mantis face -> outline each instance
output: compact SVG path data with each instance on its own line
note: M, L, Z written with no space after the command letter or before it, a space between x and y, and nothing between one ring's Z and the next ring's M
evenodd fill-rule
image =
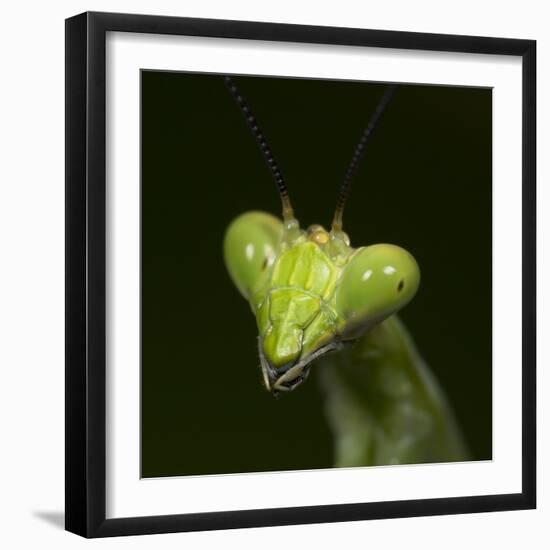
M341 231L326 232L320 225L311 226L306 232L300 229L296 220L292 219L284 223L272 215L261 212L248 212L235 219L226 232L224 244L225 261L231 278L243 296L248 300L257 322L260 360L265 386L274 393L293 390L306 379L312 361L353 341L410 301L418 288L420 276L416 261L407 251L394 245L380 244L354 249L350 246L348 236Z
M352 341L402 307L414 296L419 284L419 269L414 259L408 252L394 245L382 244L353 249L347 236L342 230L343 209L350 190L352 177L371 137L373 131L386 106L395 92L397 86L389 86L381 98L356 148L341 188L330 233L317 224L304 231L296 220L282 175L250 109L231 78L226 76L224 80L245 117L246 122L258 143L279 191L283 212L283 220L262 212L248 212L235 219L226 232L224 244L225 260L230 276L241 293L249 302L257 321L260 359L265 386L274 393L293 390L305 380L313 360Z

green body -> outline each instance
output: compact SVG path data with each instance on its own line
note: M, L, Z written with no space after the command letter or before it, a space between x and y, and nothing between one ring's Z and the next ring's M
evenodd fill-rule
M460 434L442 392L422 361L405 329L394 314L411 300L419 285L420 273L414 258L406 251L393 245L383 244L353 249L345 232L333 230L329 232L317 225L303 231L294 217L282 222L273 216L260 212L248 212L238 217L226 231L224 253L229 273L241 293L248 301L257 321L260 362L265 385L273 394L294 389L306 379L313 362L326 394L326 409L335 436L337 465L343 466L461 460L466 456Z
M418 352L408 332L397 315L393 315L359 339L353 347L319 360L315 367L324 391L327 414L335 439L335 466L344 467L371 465L406 464L467 460L467 451L459 429L442 390Z

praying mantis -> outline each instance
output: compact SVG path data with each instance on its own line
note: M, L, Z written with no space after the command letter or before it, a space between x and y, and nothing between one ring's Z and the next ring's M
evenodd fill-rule
M231 76L225 76L224 80L259 146L276 184L282 202L282 220L267 212L253 211L241 214L227 228L223 244L225 264L233 283L248 302L257 322L259 359L264 386L275 396L293 391L306 381L313 365L324 395L326 412L335 442L335 466L340 467L456 461L466 460L468 455L463 437L442 389L426 365L397 313L412 300L420 284L420 268L409 251L392 244L375 244L354 248L343 228L343 211L350 193L352 179L372 137L373 132L397 89L397 85L389 85L382 95L356 147L342 184L330 231L315 223L303 230L294 214L288 190L272 152L251 110Z

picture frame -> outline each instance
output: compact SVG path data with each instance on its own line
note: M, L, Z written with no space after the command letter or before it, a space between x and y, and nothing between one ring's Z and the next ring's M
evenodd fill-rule
M532 40L446 35L390 31L107 13L86 12L66 20L66 530L85 537L97 537L330 522L526 509L536 507L536 177L536 43ZM423 53L446 54L442 62L460 61L460 56L480 56L486 67L508 58L517 61L519 80L511 85L520 90L519 134L515 136L520 146L515 152L521 160L519 177L510 184L521 198L517 212L522 234L517 236L521 279L515 291L520 309L521 338L516 337L522 364L509 359L506 368L517 373L518 388L517 443L517 491L479 489L471 494L393 499L366 499L335 503L329 496L308 505L257 505L226 507L222 504L208 511L189 500L185 512L137 514L110 514L108 508L110 485L116 483L117 469L110 466L109 452L116 444L117 431L111 431L113 404L119 391L132 392L135 388L113 390L109 358L109 301L114 297L108 280L112 250L109 239L113 196L108 183L112 168L109 146L114 124L108 118L115 115L110 104L115 70L107 41L115 34L168 42L182 37L235 42L252 49L268 44L297 49L327 48L314 53L329 58L330 48L353 48L354 57L360 51L391 52L397 59ZM134 62L141 68L151 68L149 57L143 65L136 53ZM287 49L282 54L288 61L294 52ZM162 482L165 487L176 482L168 477ZM493 190L503 172L497 170ZM495 140L502 140L495 125ZM128 53L136 44L126 43ZM393 61L384 58L391 70ZM192 62L200 67L201 57ZM139 178L131 180L139 188ZM494 361L504 361L497 353ZM194 478L198 487L202 479Z

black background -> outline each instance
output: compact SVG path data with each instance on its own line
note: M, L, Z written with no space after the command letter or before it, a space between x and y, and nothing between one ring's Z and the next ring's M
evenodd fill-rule
M236 105L219 75L142 72L142 476L154 476L320 468L332 465L332 444L313 367L306 385L276 401L262 387L257 355L255 322L248 305L231 284L223 263L222 246L224 231L233 218L246 210L259 209L280 214L280 203L267 167ZM403 246L416 257L423 275L418 295L401 314L420 350L444 388L462 426L473 459L491 459L491 309L492 303L491 194L491 89L424 86L401 86L385 113L358 172L343 223L355 247L385 241ZM355 146L384 88L383 84L255 77L234 77L269 141L285 177L296 214L304 227L312 223L330 224L338 189Z

